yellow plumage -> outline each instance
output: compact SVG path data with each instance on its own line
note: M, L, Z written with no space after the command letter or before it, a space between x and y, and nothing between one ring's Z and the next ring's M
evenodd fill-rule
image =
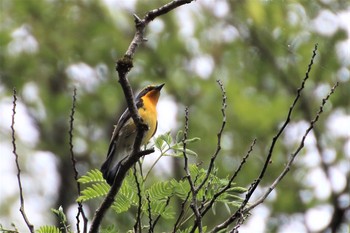
M136 126L133 121L130 114L128 108L122 115L119 120L116 126L112 136L106 160L103 164L101 168L104 177L111 186L114 181L115 176L119 167L120 162L128 156L132 151L133 146L136 135ZM148 142L155 133L157 129L157 112L156 107L160 95L160 91L164 84L156 86L148 86L141 91L137 96L135 100L138 112L144 124L148 125L148 130L146 130L142 140L141 145L147 144Z

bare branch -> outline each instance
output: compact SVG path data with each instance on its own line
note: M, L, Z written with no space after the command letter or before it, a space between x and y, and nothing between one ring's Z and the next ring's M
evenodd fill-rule
M188 137L188 130L189 112L188 107L186 107L185 112L185 121L184 136L182 142L183 142L183 146L184 164L184 169L186 174L186 178L188 181L190 185L192 193L192 195L194 191L195 192L194 182L192 180L188 166L188 159L186 151L187 145L186 141Z
M174 0L169 3L162 6L156 9L149 11L143 19L139 18L135 13L134 16L136 27L136 31L133 39L129 46L128 50L126 51L125 56L131 59L132 59L138 46L144 42L145 41L144 34L145 29L148 24L155 19L155 18L167 13L172 10L185 4L191 3L194 0Z
M161 214L159 214L154 221L153 224L150 225L150 231L148 232L154 232L154 229L161 216ZM168 206L170 202L172 196L168 196L166 203L163 210L164 212L165 210ZM151 211L150 209L149 209L149 213L151 217L151 213L150 211ZM151 224L152 220L150 217L150 220L149 218Z
M223 84L221 80L217 80L217 82L220 87L222 94L222 103L221 107L222 117L222 122L221 127L218 133L217 134L217 144L216 149L213 155L212 155L206 176L201 183L197 188L197 190L200 190L206 182L208 179L214 167L215 161L218 155L221 150L221 140L222 134L226 124L226 111L227 105L226 101L227 99L225 90Z
M152 220L153 222L152 218L152 214L151 203L149 196L149 192L148 194L147 192L146 197L148 205L147 209L148 211L149 227L149 233L153 233L154 227L153 229Z
M196 189L195 185L192 179L188 166L188 158L186 153L187 143L186 143L188 136L188 132L189 126L188 128L189 120L189 112L188 107L186 107L185 112L185 119L184 136L182 141L183 145L184 164L184 168L186 175L185 179L186 178L190 186L192 197L190 204L190 206L195 216L195 225L190 232L194 232L197 226L198 226L199 233L200 232L202 232L202 222L200 213L197 204L197 197L198 189Z
M108 193L106 197L103 201L100 206L95 212L91 225L89 232L92 233L98 232L98 229L105 214L109 208L113 203L116 195L119 191L127 172L138 160L141 157L154 152L154 149L148 149L146 150L140 151L136 153L131 154L125 161L125 162L121 164L118 171L113 185Z
M222 117L222 123L219 131L217 134L217 144L216 149L214 153L211 158L209 165L208 170L205 177L201 183L199 184L194 193L198 193L198 192L207 182L213 170L215 163L215 161L218 155L221 150L221 140L222 134L226 124L226 111L227 105L226 101L227 99L225 90L223 84L221 80L217 80L217 82L220 87L222 94L222 103L221 107ZM203 217L204 215L198 211L204 207L204 203L202 201L202 205L198 208L197 209L199 216ZM191 231L192 232L194 232L197 227L201 227L197 224L198 220L197 219Z
M136 165L134 163L133 170L134 168L133 173L137 188L138 201L139 201L137 210L137 214L136 221L134 225L134 232L142 232L141 229L141 214L142 202L142 198L140 184L138 180L137 175Z
M304 146L304 143L309 133L314 127L319 118L323 111L324 106L330 97L334 92L338 85L338 81L332 88L328 95L323 99L316 116L310 123L310 125L305 132L299 145L295 152L291 155L288 162L285 166L283 171L281 173L275 180L265 193L255 202L253 203L248 207L243 210L243 213L246 213L253 209L258 205L262 203L268 196L271 192L284 177L289 171L290 170L294 160Z
M14 125L15 125L16 104L17 100L17 95L15 87L13 90L13 106L12 121L11 125L12 137L13 153L15 157L15 161L17 169L17 177L20 195L20 211L25 222L31 233L34 233L34 227L30 222L25 212L24 202L23 191L21 181L21 170L19 164L19 157L17 153L16 142Z
M318 46L318 44L315 44L311 59L304 77L300 86L297 91L296 96L292 104L289 109L286 119L282 126L275 136L274 136L271 144L263 167L257 179L251 184L249 189L244 200L240 206L235 213L222 223L216 226L211 232L217 232L225 228L233 222L238 219L242 216L242 212L264 176L268 166L270 163L273 152L276 144L281 135L289 123L291 118L292 113L294 110L297 103L301 96L301 94L305 86L305 84L309 77L314 60L315 59Z
M216 193L215 193L213 197L210 201L206 208L201 211L202 216L203 216L207 213L208 209L209 211L217 199L219 197L229 189L231 188L232 183L241 170L243 166L246 162L250 155L256 143L256 139L254 139L248 151L244 157L243 158L239 166L231 177L227 185L219 191Z
M72 105L70 117L69 139L70 152L71 156L71 160L74 173L74 178L76 182L78 195L80 195L81 191L80 184L77 180L78 180L78 175L79 175L76 167L77 159L76 161L75 156L73 150L73 137L74 121L74 117L76 105L76 88L74 87L72 99ZM76 222L77 232L80 233L80 213L82 216L84 225L83 232L86 233L87 231L87 224L88 220L84 212L82 202L78 202L78 212L76 216L77 224Z
M177 219L174 225L173 232L174 233L176 233L179 227L180 227L180 223L184 216L185 212L185 206L191 194L191 189L187 194L186 198L185 199L181 204L181 210Z

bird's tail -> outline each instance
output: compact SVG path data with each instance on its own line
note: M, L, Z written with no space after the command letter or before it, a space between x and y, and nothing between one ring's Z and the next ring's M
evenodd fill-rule
M120 162L119 162L115 165L112 167L111 168L111 163L108 158L102 165L100 169L103 175L103 177L107 182L110 186L112 186L117 172L118 171L120 166Z

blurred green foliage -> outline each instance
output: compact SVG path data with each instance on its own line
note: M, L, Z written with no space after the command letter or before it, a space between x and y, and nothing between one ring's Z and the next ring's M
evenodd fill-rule
M221 79L224 83L227 94L227 127L223 135L223 149L217 161L218 174L225 177L235 169L254 138L258 140L250 160L236 182L241 186L247 186L256 178L266 155L269 144L284 120L309 63L315 43L319 45L316 60L300 104L292 116L292 122L310 121L315 114L322 98L327 93L319 91L322 86L328 89L338 80L340 85L317 125L315 134L320 160L326 150L335 150L335 160L326 166L334 167L346 161L345 143L349 138L339 137L330 137L327 131L327 120L336 109L349 115L350 109L349 52L342 59L339 45L350 37L338 21L334 33L322 33L322 27L329 27L329 22L321 21L327 25L314 23L321 13L330 13L337 21L345 11L349 12L350 4L346 0L322 1L199 1L183 6L151 22L146 32L148 41L139 48L134 59L134 67L128 77L135 91L150 83L166 83L165 92L177 103L177 127L181 130L184 119L184 106L190 106L190 137L198 137L202 140L189 148L198 154L197 162L203 162L202 167L206 166L216 146L216 134L221 124L221 91L214 80ZM135 5L119 0L109 7L102 1L85 0L67 1L1 0L0 59L0 72L1 98L11 95L13 86L17 88L20 100L24 103L40 134L40 141L34 150L47 150L53 152L59 160L60 187L56 203L66 209L74 202L75 189L69 155L68 138L68 125L73 86L77 86L78 92L74 136L84 142L85 148L77 154L80 174L84 174L92 168L99 168L104 159L113 127L126 105L115 72L115 61L123 55L132 39L134 31L133 13L143 16L146 12L169 1L136 1ZM304 180L311 168L302 163L296 163L292 172L277 189L277 198L266 202L270 210L269 232L278 231L280 226L287 222L283 216L293 216L304 213L309 207L332 203L338 197L334 192L325 199L319 199L312 188L300 182L300 175ZM274 155L271 165L263 183L268 184L278 175L294 147L280 140ZM29 84L37 85L39 98L44 108L45 117L38 117L39 103L28 100L22 91ZM180 157L172 166L177 178L184 176ZM85 69L79 79L70 73L73 64ZM133 224L133 220L129 215L120 220L122 227ZM301 201L301 192L307 190L312 194L308 201ZM92 214L97 204L89 206ZM112 221L115 216L109 216L106 222ZM28 43L28 38L32 38L36 43ZM212 224L218 224L217 218L213 218ZM171 134L176 136L175 129ZM153 176L155 183L158 177ZM9 201L8 206L15 202ZM307 153L303 151L300 157Z

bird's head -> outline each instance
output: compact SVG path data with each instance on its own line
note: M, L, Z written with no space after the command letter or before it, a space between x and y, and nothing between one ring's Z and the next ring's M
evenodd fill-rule
M150 101L154 103L156 105L158 101L160 94L160 92L162 88L165 84L163 83L164 84L156 85L150 85L146 87L142 90L141 90L139 94L137 95L136 100L140 100L146 98Z

